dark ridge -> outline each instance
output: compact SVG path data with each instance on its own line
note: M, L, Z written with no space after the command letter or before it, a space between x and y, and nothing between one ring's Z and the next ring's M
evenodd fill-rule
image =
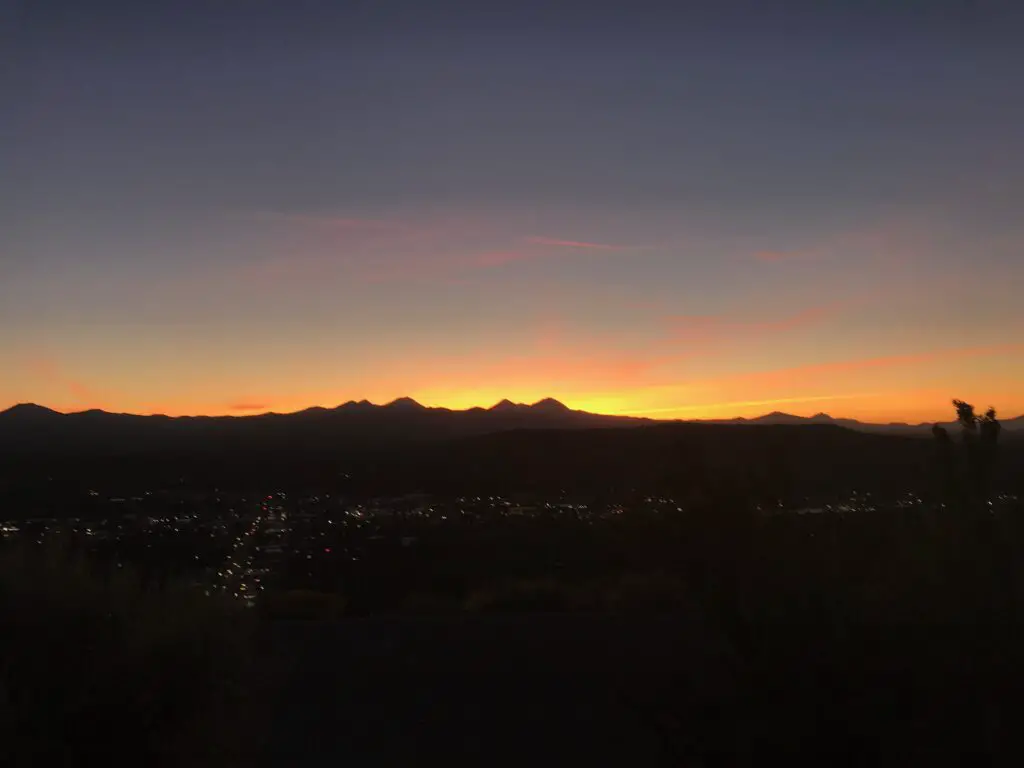
M541 409L549 411L566 411L571 410L565 405L556 399L550 398L545 398L535 403L530 407L536 409Z
M17 417L56 416L63 415L58 412L48 408L32 403L20 403L4 411L0 412L0 417Z
M409 410L425 410L424 406L413 399L409 397L400 397L383 406L389 408L399 408Z

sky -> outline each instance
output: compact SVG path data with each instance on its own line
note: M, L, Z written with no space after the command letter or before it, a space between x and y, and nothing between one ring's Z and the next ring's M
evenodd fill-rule
M63 410L236 415L411 396L426 404L458 408L552 397L584 410L675 418L751 416L775 410L885 421L946 420L953 396L1014 416L1024 412L1024 74L1024 14L1017 3L979 0L630 3L252 0L163 1L7 0L0 7L0 321L0 409L27 400Z

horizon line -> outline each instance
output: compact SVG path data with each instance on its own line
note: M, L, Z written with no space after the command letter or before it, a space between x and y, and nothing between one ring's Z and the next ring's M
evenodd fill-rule
M809 420L822 416L834 421L850 421L867 426L899 426L918 427L930 424L953 424L957 419L916 421L867 421L820 412L807 416L775 410L754 416L656 418L642 414L679 412L696 409L701 406L683 406L653 409L640 409L630 412L607 413L574 408L553 397L544 397L532 403L517 402L505 397L490 406L472 406L461 408L424 404L409 396L400 396L383 403L376 403L366 399L345 401L333 406L312 405L290 411L257 410L251 413L182 414L174 416L158 412L145 413L88 408L77 410L61 410L30 401L16 403L0 411L0 416L21 408L37 408L63 417L93 413L115 416L132 416L144 418L191 419L243 419L267 416L291 416L314 410L334 411L350 405L364 405L376 408L384 408L402 403L424 409L459 413L477 410L492 411L505 404L515 407L532 408L545 403L550 403L574 412L613 418L625 418L658 423L717 423L737 421L749 422L775 415L780 415ZM812 402L826 398L820 397L786 398L776 402ZM771 404L775 400L739 402L735 405L754 404ZM1008 421L1024 418L1024 414L1002 419Z

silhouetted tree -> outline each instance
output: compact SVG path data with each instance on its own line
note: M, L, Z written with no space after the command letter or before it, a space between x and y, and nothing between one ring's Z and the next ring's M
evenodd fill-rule
M1001 426L996 417L996 412L993 407L989 407L984 416L978 419L979 431L979 442L977 452L977 460L979 492L986 496L990 491L991 478L996 465L998 441Z
M1001 429L994 407L989 407L983 416L976 415L974 405L955 398L952 403L956 411L957 421L960 425L963 447L962 470L964 494L971 500L985 499L990 491L990 483L996 460L998 440ZM945 429L935 424L933 434L939 445L940 465L950 481L955 483L955 473L951 442Z
M955 398L952 402L956 410L958 423L961 425L965 436L974 436L977 432L977 422L978 418L975 414L973 405Z
M935 463L937 478L937 484L942 495L948 502L956 495L957 490L956 473L956 465L953 442L947 430L936 423L931 429L936 446L936 458Z

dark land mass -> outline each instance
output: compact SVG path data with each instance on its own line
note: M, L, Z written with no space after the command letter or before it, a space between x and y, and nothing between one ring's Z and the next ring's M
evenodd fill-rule
M657 766L754 764L767 758L792 764L897 765L916 758L951 765L980 760L1010 766L1022 751L1007 718L1019 689L1020 657L991 639L1005 625L973 631L965 624L931 627L895 622L850 628L848 640L840 641L816 624L795 621L760 627L756 648L738 650L732 639L700 620L698 616L600 616L543 614L354 620L338 623L284 624L274 627L274 644L289 669L275 693L255 764L266 766L345 761L361 765L519 765L524 763Z
M911 424L902 422L880 423L863 422L847 418L836 418L824 413L819 413L808 418L780 412L773 412L756 418L741 418L700 421L705 424L766 425L806 425L811 424L839 426L859 431L883 434L911 436L927 436L935 424L931 422ZM1001 420L1002 428L1008 432L1016 432L1024 430L1024 415ZM956 421L939 422L938 426L954 431L960 427Z
M666 493L677 497L737 495L764 501L833 495L853 491L880 493L926 492L934 483L935 447L928 431L911 435L872 433L818 420L768 419L737 424L659 422L573 411L551 399L527 407L504 402L488 410L453 411L425 408L407 399L384 406L353 402L334 410L314 409L294 414L233 418L179 418L115 415L96 411L65 415L32 405L0 414L0 494L7 498L44 499L48 493L80 493L94 487L116 487L123 493L178 486L201 488L275 488L339 493L355 496L403 493L562 493L621 499L637 494ZM1017 491L1024 474L1024 434L1006 428L995 483L998 488Z
M820 414L807 418L774 411L758 418L699 421L662 421L644 418L596 414L569 408L550 397L528 406L504 400L490 408L460 410L426 407L409 398L400 398L385 405L351 401L332 409L316 407L289 414L270 413L239 417L176 417L109 413L98 409L66 414L33 404L22 404L0 413L0 450L33 453L81 451L117 455L148 450L168 451L204 449L208 451L240 447L285 449L291 447L374 447L400 442L462 438L513 430L536 429L557 430L636 427L663 424L760 426L834 426L864 432L921 437L929 436L932 424L872 424ZM1005 433L1024 432L1024 416L1001 421ZM955 430L955 422L941 425Z
M287 450L293 447L344 449L348 447L368 448L401 442L448 439L520 429L572 429L602 427L629 427L655 423L646 419L602 415L573 410L550 398L531 405L514 404L504 401L489 409L452 410L443 408L427 408L406 397L382 406L365 401L349 402L332 409L316 407L289 414L272 413L241 417L177 417L116 414L95 410L65 415L36 405L19 405L0 414L0 449L37 453L80 451L117 455L141 451L216 450L241 448Z
M814 755L816 763L880 765L939 755L960 764L975 756L1019 765L1020 740L1013 715L1024 678L1024 519L1018 497L1024 473L1024 439L1012 429L986 444L992 422L980 421L972 439L873 433L819 420L790 423L651 423L574 413L554 402L441 414L403 401L284 416L187 420L88 413L66 416L26 406L0 419L0 499L9 515L29 518L0 561L1 594L18 631L0 633L9 689L38 708L20 707L23 765L38 763L37 744L117 745L134 754L164 755L162 732L184 728L188 765L199 764L187 736L194 713L234 713L206 727L216 755L237 727L249 764L292 765L344 760L357 764L579 763L649 765L750 765L770 757ZM263 527L247 511L208 526L199 513L179 530L172 504L232 487L259 495ZM84 509L106 518L120 496L150 491L156 513L93 530ZM259 572L267 586L242 625L217 599ZM50 548L49 528L76 532L81 562ZM329 492L334 516L290 514L319 492ZM436 495L436 501L387 498L363 505L352 500L417 492ZM390 508L394 514L348 517L349 507ZM248 559L272 541L288 545L266 560ZM915 502L874 505L869 493ZM135 647L132 625L156 641ZM829 514L796 514L829 501ZM287 539L278 529L285 508L289 515ZM88 649L87 663L65 648ZM857 490L855 510L840 500Z
M728 691L730 683L727 655L714 634L691 618L639 616L629 617L542 614L359 619L345 623L285 624L273 628L274 644L290 671L278 693L259 765L284 766L308 761L370 765L428 765L439 761L459 765L579 764L598 765L673 765L680 750L653 713L669 680L683 679L696 691Z

